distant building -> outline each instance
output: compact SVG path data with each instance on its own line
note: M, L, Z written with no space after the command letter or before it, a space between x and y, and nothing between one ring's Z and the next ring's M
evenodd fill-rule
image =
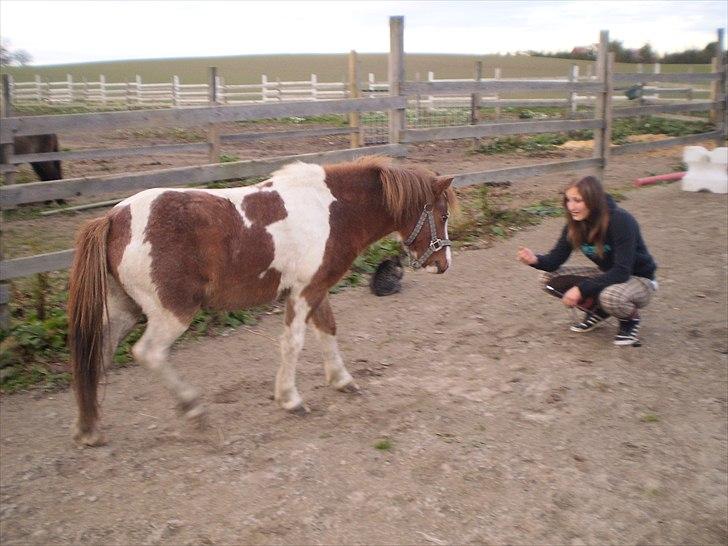
M571 54L574 56L596 56L598 49L598 44L592 44L588 46L578 46L573 48Z

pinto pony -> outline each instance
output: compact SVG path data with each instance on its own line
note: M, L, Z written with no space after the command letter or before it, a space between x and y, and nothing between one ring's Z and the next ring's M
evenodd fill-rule
M334 165L292 163L275 172L270 179L253 186L228 189L148 189L123 201L104 216L91 221L80 230L69 285L69 339L75 391L79 413L75 438L84 445L104 443L98 427L99 408L97 388L102 366L109 366L116 347L144 313L147 318L146 331L132 349L135 360L159 374L187 418L201 425L205 412L196 390L179 378L168 362L169 347L187 329L198 309L232 310L263 304L283 295L287 297L281 346L282 362L275 379L274 398L283 409L304 414L307 410L296 387L295 369L304 341L306 324L311 322L322 347L326 383L342 392L359 390L344 365L338 349L334 319L327 292L347 271L356 257L370 244L395 231L402 237L417 267L444 274L452 262L447 231L448 209L456 203L450 177L441 177L425 169L393 166L387 158L371 157Z

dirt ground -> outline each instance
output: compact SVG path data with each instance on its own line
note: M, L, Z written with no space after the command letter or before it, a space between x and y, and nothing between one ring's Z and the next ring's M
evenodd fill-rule
M659 290L644 314L643 347L614 347L615 322L584 335L568 332L572 314L537 288L537 272L514 260L518 244L546 251L555 240L564 220L550 219L485 249L455 252L453 268L443 276L406 272L401 294L377 299L364 287L346 290L332 297L342 353L363 394L342 394L325 387L317 342L311 334L299 364L299 388L312 412L305 418L286 414L271 401L282 318L274 312L253 327L178 345L172 362L185 378L204 390L213 425L207 434L193 433L173 411L173 402L157 378L137 366L111 371L104 388L103 421L110 445L94 449L78 449L69 438L74 413L72 392L29 392L0 398L0 538L3 544L436 544L725 544L728 540L728 297L727 196L681 192L677 184L628 191L622 205L635 214L658 265ZM477 156L465 154L466 144L439 144L414 147L409 159L445 173L468 172L534 161L517 155ZM638 176L676 171L682 148L614 159L605 178L608 188L626 188ZM511 192L526 204L554 196L577 173L514 182ZM569 149L543 161L589 156L589 150ZM60 227L85 216L51 219Z

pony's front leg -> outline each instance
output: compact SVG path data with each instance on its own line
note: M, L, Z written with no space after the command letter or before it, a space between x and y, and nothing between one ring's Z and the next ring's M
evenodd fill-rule
M310 309L304 298L289 296L286 306L284 331L281 337L281 350L282 362L276 376L274 398L283 408L291 412L304 414L309 411L304 404L296 386L295 374L297 362L305 341L306 317Z
M354 381L352 376L345 367L339 351L336 335L336 326L334 317L328 297L326 295L321 302L311 314L311 320L314 326L314 330L319 340L323 354L326 385L330 385L338 390L346 392L359 392L359 388Z

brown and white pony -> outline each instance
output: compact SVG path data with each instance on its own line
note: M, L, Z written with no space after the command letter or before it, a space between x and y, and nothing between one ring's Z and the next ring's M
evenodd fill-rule
M452 263L447 232L448 207L456 203L450 177L441 177L425 169L394 166L384 157L367 157L353 162L324 166L300 163L289 164L273 174L271 178L254 186L228 189L148 189L126 199L102 217L91 221L79 231L69 290L69 339L75 390L79 412L76 439L87 446L104 442L98 428L97 386L102 365L109 365L116 347L144 313L147 318L146 331L132 349L135 360L158 373L177 399L179 409L190 419L200 424L205 413L196 391L180 379L168 362L169 349L200 309L230 310L259 305L287 295L284 330L281 339L282 363L276 375L274 398L284 409L304 414L307 410L294 382L297 360L304 343L306 324L311 322L322 346L326 383L341 391L359 390L344 365L337 346L335 323L327 292L348 270L354 259L370 244L395 231L403 238L416 263L433 272L444 273Z

